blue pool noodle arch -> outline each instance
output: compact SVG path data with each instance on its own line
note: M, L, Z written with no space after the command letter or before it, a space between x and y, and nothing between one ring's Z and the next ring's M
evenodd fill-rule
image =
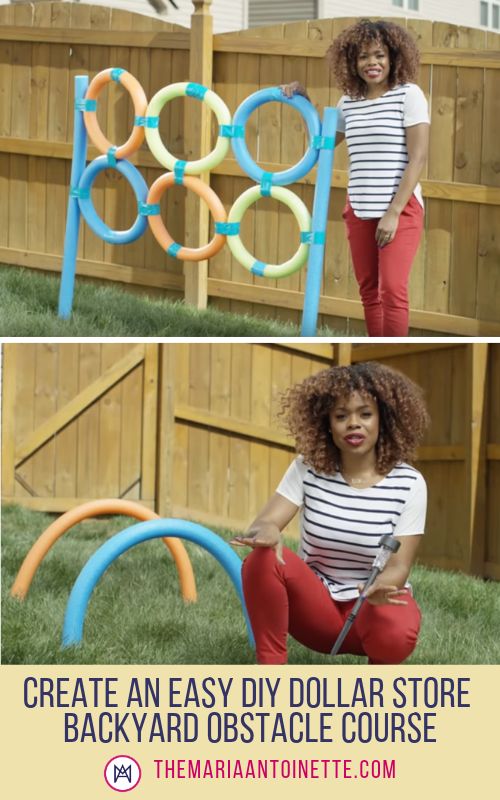
M176 537L193 542L201 546L214 556L228 574L233 583L241 603L247 628L248 637L251 647L255 646L252 630L245 604L242 588L241 574L242 562L227 542L202 525L184 520L168 519L159 519L136 524L116 534L107 541L90 557L77 578L70 594L66 608L62 637L62 646L67 647L81 643L87 607L93 590L101 577L115 559L136 545L155 538Z

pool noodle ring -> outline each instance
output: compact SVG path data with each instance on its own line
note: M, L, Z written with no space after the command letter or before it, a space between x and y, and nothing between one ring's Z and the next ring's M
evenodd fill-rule
M232 253L242 266L254 274L270 278L279 278L289 276L301 268L305 262L309 253L308 234L311 229L311 217L307 208L300 198L290 190L279 186L272 186L269 192L270 196L286 204L291 210L298 222L301 234L301 242L295 254L287 261L277 265L271 264L264 264L256 260L245 247L242 242L239 234L228 235L228 244ZM236 223L238 227L247 209L262 196L261 186L253 186L241 194L237 199L230 210L228 217L228 225Z
M90 193L93 182L99 173L106 169L111 168L115 169L127 179L131 185L138 203L144 203L148 194L148 187L140 172L129 162L125 160L118 160L114 166L110 164L107 157L103 155L98 157L87 166L80 179L77 192L78 200L81 211L87 223L94 233L110 244L128 244L139 238L147 228L147 218L143 215L139 214L131 228L123 231L114 231L100 218L96 211L91 198Z
M138 124L138 120L143 119L147 108L147 97L141 85L133 75L126 71L116 68L108 68L98 73L91 82L85 95L85 100L96 101L101 90L112 81L118 82L128 90L133 102L136 121L129 139L122 145L115 148L104 135L100 128L95 110L84 110L83 115L85 124L89 137L98 150L103 154L108 153L111 149L117 159L127 158L139 149L145 138L144 124Z
M175 243L165 226L159 213L149 215L148 219L150 227L156 239L162 248L170 255L184 261L201 261L215 256L225 244L226 236L217 232L207 245L197 248L184 247ZM220 199L211 188L197 177L189 176L183 176L182 183L185 187L192 190L207 203L216 223L225 223L227 216L225 209ZM153 183L150 189L147 202L151 205L158 204L163 193L177 182L174 173L168 173L161 176Z
M240 166L249 176L259 184L268 175L272 185L281 186L296 182L306 175L317 162L319 155L319 149L313 146L312 141L321 134L321 122L317 111L311 103L300 95L295 95L291 98L284 96L279 87L272 87L257 91L246 98L240 105L236 111L233 120L233 129L244 129L250 115L259 107L267 102L276 101L292 106L301 114L307 126L310 139L310 144L302 159L290 168L272 173L272 177L256 164L249 153L244 136L232 136L231 142L234 155Z
M74 584L67 602L62 633L62 648L78 644L82 641L84 624L87 608L93 591L102 576L111 564L126 551L143 542L162 537L176 537L196 543L213 555L227 573L233 584L241 604L246 624L250 647L255 645L253 634L244 599L241 576L242 562L227 542L213 532L196 523L175 519L156 519L134 525L116 534L106 541L88 560L82 569Z
M158 117L165 104L175 98L186 96L191 96L204 101L215 114L220 126L228 126L231 122L231 114L226 105L218 95L211 90L191 82L180 82L166 86L155 94L148 105L146 115L148 120ZM229 148L229 140L228 136L219 135L214 149L207 155L199 159L186 162L184 169L186 175L197 175L205 171L209 171L219 164L225 157ZM173 170L178 159L167 150L160 137L159 130L148 123L145 132L148 145L152 153L160 164L168 169Z

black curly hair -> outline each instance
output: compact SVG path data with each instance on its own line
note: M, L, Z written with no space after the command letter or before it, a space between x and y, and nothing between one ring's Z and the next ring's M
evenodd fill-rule
M282 395L280 416L296 443L296 449L315 470L324 474L333 474L341 469L341 454L333 441L329 426L329 414L339 400L344 399L356 392L363 396L369 396L376 402L379 413L379 433L376 449L376 466L379 474L387 474L397 463L413 460L416 448L421 441L429 420L422 389L400 372L376 362L364 362L346 366L337 366L321 371L289 389Z
M390 67L388 79L389 90L400 84L415 81L418 73L419 63L419 52L415 41L405 29L394 23L382 20L378 21L364 19L347 28L333 41L328 50L326 56L336 83L346 95L356 99L363 97L366 91L365 81L358 75L357 60L362 48L368 43L379 42L388 48Z

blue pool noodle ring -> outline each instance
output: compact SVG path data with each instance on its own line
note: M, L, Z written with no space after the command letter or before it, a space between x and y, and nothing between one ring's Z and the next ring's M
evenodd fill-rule
M144 233L148 225L146 216L138 215L131 228L121 231L112 230L99 216L96 211L90 195L92 184L99 173L109 168L115 169L127 179L133 189L138 203L144 203L148 195L148 187L140 172L128 160L117 160L115 164L111 165L106 155L97 158L87 166L81 177L78 188L81 194L89 196L78 197L80 209L87 223L94 233L105 241L111 244L127 244L135 241Z
M306 175L315 165L319 155L318 149L311 146L313 137L319 136L321 129L321 122L317 111L310 101L299 95L294 95L290 98L286 97L278 86L257 91L245 99L240 105L235 113L233 120L233 127L241 126L244 128L250 115L260 106L268 102L277 101L294 107L302 116L308 128L310 144L302 159L287 170L279 171L272 175L272 185L283 186L296 182ZM265 174L264 170L257 165L250 155L244 137L238 136L230 138L234 155L240 166L254 181L260 183Z
M105 542L90 558L84 566L74 584L67 603L62 634L62 647L67 647L81 643L87 607L93 590L101 577L114 560L137 544L156 538L175 537L191 541L203 547L216 558L228 574L233 583L241 603L247 628L249 643L254 648L254 639L243 596L241 575L242 563L239 557L223 539L202 525L184 520L170 519L159 519L136 524L116 534Z

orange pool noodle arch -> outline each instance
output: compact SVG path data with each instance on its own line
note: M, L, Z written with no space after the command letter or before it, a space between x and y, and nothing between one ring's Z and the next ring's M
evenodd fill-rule
M50 549L57 540L72 527L83 520L102 515L122 515L129 516L141 521L155 520L159 518L155 512L135 501L116 499L101 499L82 504L61 515L41 534L26 556L17 575L10 592L11 596L24 599L28 593L31 583L38 568ZM197 598L196 585L192 566L186 550L182 542L177 538L165 538L163 540L170 551L177 567L182 597L185 601L195 602Z

